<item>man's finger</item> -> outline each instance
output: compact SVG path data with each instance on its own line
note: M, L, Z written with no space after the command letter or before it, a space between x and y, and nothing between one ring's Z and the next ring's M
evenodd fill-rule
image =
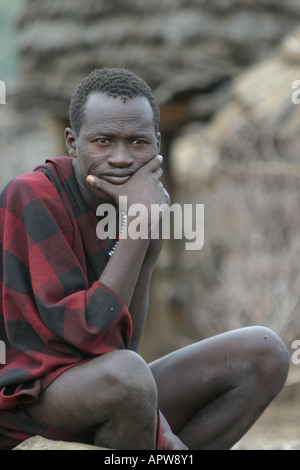
M140 171L148 171L155 172L161 165L163 161L163 157L161 155L157 155L154 157L142 167L141 167Z
M161 155L157 155L152 161L153 161L153 165L154 165L153 171L154 171L161 166L161 165L163 161L163 157Z
M112 198L115 202L117 202L119 197L119 190L121 185L115 185L109 182L99 178L93 175L88 175L86 179L87 182L92 186L102 191Z

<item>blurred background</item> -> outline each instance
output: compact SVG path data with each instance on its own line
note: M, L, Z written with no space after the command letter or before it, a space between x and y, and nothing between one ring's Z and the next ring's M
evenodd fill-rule
M140 354L148 361L200 339L232 329L255 324L267 325L278 333L292 352L292 342L300 338L300 242L299 192L300 174L300 105L292 103L293 83L300 78L300 4L298 0L147 0L9 0L0 0L0 79L6 83L6 104L0 104L0 190L12 178L33 168L48 157L66 154L63 133L68 123L68 106L71 95L81 79L96 67L124 67L136 72L152 87L161 109L162 154L164 158L164 182L174 202L205 204L205 246L199 251L185 251L185 240L167 240L153 277L149 316ZM300 421L299 400L300 366L292 363L287 385L277 401L236 448L300 449Z

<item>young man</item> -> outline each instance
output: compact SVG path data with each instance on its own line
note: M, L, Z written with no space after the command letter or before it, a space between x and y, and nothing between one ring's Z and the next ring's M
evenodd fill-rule
M115 449L228 449L244 435L282 388L285 382L289 365L288 350L275 333L264 327L251 327L222 334L172 353L148 365L138 354L139 343L146 317L151 275L162 246L162 239L124 237L132 217L120 214L137 202L146 208L142 221L151 234L150 208L152 204L169 204L169 196L160 181L162 159L160 155L159 110L150 88L139 78L129 71L114 69L95 70L82 81L72 98L70 109L71 128L66 129L66 143L70 156L51 159L33 171L10 182L1 195L1 244L3 264L1 268L1 338L7 346L7 362L0 371L0 448L9 449L36 433L57 440L81 441ZM122 233L114 240L99 236L99 209L104 204L112 205L123 219ZM127 207L118 207L126 196Z

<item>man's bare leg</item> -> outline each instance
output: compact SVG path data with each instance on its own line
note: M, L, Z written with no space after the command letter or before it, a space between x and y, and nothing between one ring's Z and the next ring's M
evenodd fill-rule
M269 329L261 327L249 327L213 337L173 353L150 364L151 369L157 384L159 407L175 433L189 449L229 449L245 434L283 387L287 376L289 365L289 354L281 340Z
M140 356L131 351L114 351L70 369L57 378L45 391L41 396L38 403L27 408L26 414L31 418L68 432L80 435L93 431L95 437L94 444L100 446L117 449L156 449L157 419L157 391L155 382L149 368Z
M138 355L130 351L116 351L70 369L53 382L42 395L38 403L27 409L28 416L71 433L83 434L92 430L95 434L95 444L118 449L154 449L157 429L157 391L159 406L174 432L189 449L229 449L245 434L284 385L289 367L288 351L280 339L270 329L259 327L251 327L216 336L182 349L152 363L149 368Z

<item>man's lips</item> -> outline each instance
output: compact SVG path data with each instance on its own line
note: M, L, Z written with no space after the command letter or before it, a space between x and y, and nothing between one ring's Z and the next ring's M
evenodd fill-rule
M128 181L131 176L132 176L131 174L121 175L103 174L102 176L101 174L101 179L103 179L113 184L123 184L127 181Z

